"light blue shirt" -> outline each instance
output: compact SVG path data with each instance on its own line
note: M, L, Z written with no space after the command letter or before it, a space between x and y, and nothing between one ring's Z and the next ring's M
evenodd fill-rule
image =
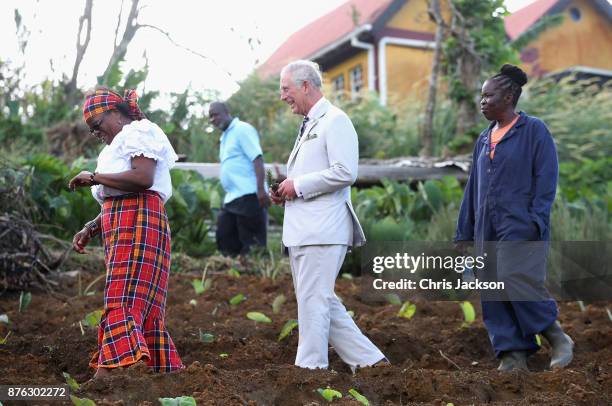
M220 139L220 147L219 156L221 165L220 174L220 180L225 192L224 205L239 197L257 192L257 185L256 176L253 164L253 160L262 154L258 133L254 127L247 123L235 118L230 122L228 127L223 133Z

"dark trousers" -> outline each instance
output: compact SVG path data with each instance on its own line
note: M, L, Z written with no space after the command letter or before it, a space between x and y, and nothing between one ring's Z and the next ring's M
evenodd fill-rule
M497 358L509 351L525 351L532 354L539 349L535 335L543 331L557 319L558 311L556 303L544 286L546 278L546 258L549 244L545 241L505 241L498 235L491 233L487 236L492 239L481 248L477 242L477 250L482 249L487 256L485 272L481 280L505 282L503 295L482 293L481 300L483 320Z
M234 256L248 254L252 245L265 247L267 242L267 212L265 208L261 208L256 194L248 194L235 199L224 205L218 214L217 218L216 241L219 251L224 255Z

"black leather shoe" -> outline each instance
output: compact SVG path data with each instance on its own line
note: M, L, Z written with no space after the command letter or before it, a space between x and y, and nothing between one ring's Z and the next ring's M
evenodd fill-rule
M527 362L526 364L527 356L526 352L522 351L509 351L502 355L500 364L497 369L503 372L508 372L514 370L521 370L528 371Z
M562 368L566 367L573 359L573 351L574 343L572 339L563 331L559 322L555 321L552 325L542 332L542 336L544 336L550 344L552 348L552 353L550 365L550 369Z

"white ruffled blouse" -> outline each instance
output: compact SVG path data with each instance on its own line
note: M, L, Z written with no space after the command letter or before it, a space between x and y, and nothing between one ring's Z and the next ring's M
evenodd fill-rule
M142 156L156 160L156 166L153 186L148 189L159 193L165 204L172 194L172 185L170 175L170 170L178 159L176 154L166 135L159 126L146 119L138 120L127 125L115 136L110 145L106 145L98 156L96 172L103 173L117 173L126 171L131 169L131 158L138 156ZM91 187L94 197L101 205L106 197L115 196L131 193L102 185L96 185Z

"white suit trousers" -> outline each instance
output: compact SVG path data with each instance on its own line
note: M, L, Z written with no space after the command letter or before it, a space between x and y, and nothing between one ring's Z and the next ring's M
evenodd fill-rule
M307 246L288 247L294 286L298 306L299 340L295 365L304 368L328 368L328 343L332 345L341 359L353 369L372 365L385 357L381 351L361 332L334 292L335 281L347 251L347 245L311 245Z

